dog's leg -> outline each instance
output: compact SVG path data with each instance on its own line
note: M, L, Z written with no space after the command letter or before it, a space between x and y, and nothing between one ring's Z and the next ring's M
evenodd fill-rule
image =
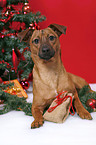
M74 84L77 90L78 88L79 90L86 85L88 85L90 89L91 91L91 89L88 83L82 78L73 74L69 73L68 74Z
M86 119L91 120L92 118L90 114L83 106L79 99L77 92L74 94L74 106L76 109L77 114L83 119Z
M33 104L32 106L32 114L34 118L34 120L31 125L31 128L37 128L43 125L44 121L42 114L42 112L39 108L34 106Z

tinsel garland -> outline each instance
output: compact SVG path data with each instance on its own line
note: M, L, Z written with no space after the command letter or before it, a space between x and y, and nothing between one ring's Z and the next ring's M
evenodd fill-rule
M31 108L32 104L27 102L25 98L20 98L15 95L12 95L3 91L2 88L2 87L4 88L8 87L8 85L6 86L0 84L0 100L4 100L4 105L3 109L0 110L0 114L4 114L12 110L15 110L20 111L20 110L24 112L25 112L25 114L30 116L32 115L31 112ZM86 103L88 99L92 99L91 98L96 100L96 92L90 92L90 90L88 86L84 86L79 92L78 95L81 102L86 110L91 113L92 112L95 110L90 107L86 106ZM11 83L10 85L12 85Z

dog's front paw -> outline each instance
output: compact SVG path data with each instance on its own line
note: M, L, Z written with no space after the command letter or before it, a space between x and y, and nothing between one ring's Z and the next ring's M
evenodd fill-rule
M79 118L85 119L92 120L91 114L86 110L85 109L83 110L84 109L77 110L79 109L76 110L77 114L81 117Z
M39 120L34 120L31 125L31 129L38 128L43 125L44 121L43 119Z

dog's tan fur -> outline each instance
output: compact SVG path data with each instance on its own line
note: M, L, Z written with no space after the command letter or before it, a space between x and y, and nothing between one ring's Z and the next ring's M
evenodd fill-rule
M66 72L61 60L61 55L60 46L59 37L63 32L65 35L66 31L66 27L60 25L54 24L52 26L51 24L48 28L41 30L35 30L30 38L30 41L31 55L34 62L33 75L33 96L32 113L34 120L31 125L32 128L35 128L43 125L43 113L44 109L50 105L55 98L57 92L62 92L60 91L65 90L73 93L74 95L74 107L76 108L77 114L79 114L80 117L84 119L92 119L92 118L90 114L83 106L78 98L77 89L81 89L84 85L88 85L88 83L83 79L70 73ZM51 46L54 50L55 51L55 55L51 58L48 60L41 59L38 55L38 53L43 44L46 44ZM24 31L19 34L19 38L20 36L23 40L25 36L26 35L28 30L25 33ZM55 36L55 40L51 41L47 39L51 35ZM35 38L36 39L39 38L40 40L41 41L37 44L34 43ZM50 27L51 25L51 29Z

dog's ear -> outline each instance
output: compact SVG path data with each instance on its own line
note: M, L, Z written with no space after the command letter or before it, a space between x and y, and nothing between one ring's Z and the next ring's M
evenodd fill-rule
M49 27L54 31L55 31L58 36L60 36L62 34L66 34L66 31L67 27L62 25L54 24L55 23L51 24L47 27Z
M29 29L24 30L21 32L17 34L17 36L20 40L21 41L29 42L31 35L32 37L33 30L28 28Z

